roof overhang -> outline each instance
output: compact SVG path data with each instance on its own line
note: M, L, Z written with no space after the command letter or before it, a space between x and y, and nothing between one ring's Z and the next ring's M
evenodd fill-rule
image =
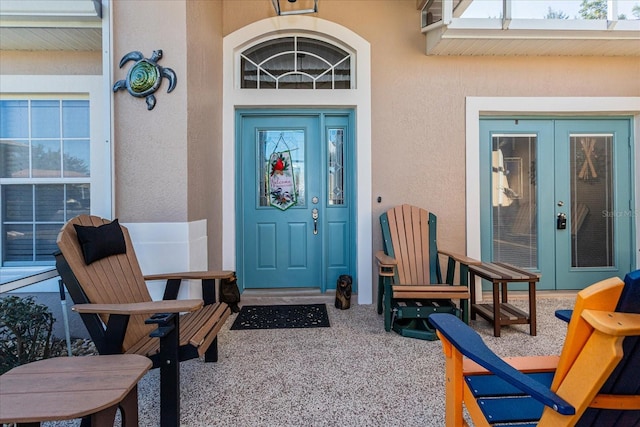
M640 56L640 20L625 19L605 20L569 19L516 19L494 18L462 18L464 13L474 0L417 0L417 6L422 12L422 31L426 36L426 54L432 55L539 56ZM511 0L506 0L504 4L503 16L511 16L509 11ZM611 10L610 16L618 16Z
M512 20L506 23L500 19L490 19L452 18L449 24L438 22L422 29L427 39L426 54L431 55L500 55L517 56L521 55L538 56L640 56L640 20L616 21L614 26L607 21L528 20Z
M0 0L0 50L100 50L102 41L101 31L102 25L102 9L100 0Z

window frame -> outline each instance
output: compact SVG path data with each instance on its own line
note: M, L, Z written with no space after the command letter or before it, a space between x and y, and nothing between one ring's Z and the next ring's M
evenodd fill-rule
M0 81L0 100L45 99L65 100L72 99L89 99L90 140L90 176L81 180L90 184L91 213L99 216L110 217L112 213L112 145L109 137L110 123L107 104L109 100L103 90L103 79L101 75L53 76L21 75L3 75ZM0 178L0 185L23 184L72 183L78 179L60 178ZM27 262L20 266L8 266L0 265L0 273L4 276L24 275L43 269L43 261ZM44 268L53 265L53 260L49 263L45 263ZM0 259L3 259L2 246L0 246Z
M357 59L355 51L347 45L339 41L321 34L310 34L298 31L287 32L278 33L277 38L270 34L264 35L243 46L235 52L234 56L235 70L234 76L235 86L242 91L258 91L273 90L277 92L300 91L321 91L333 92L346 91L354 91L357 87L357 74L356 63ZM297 51L297 43L300 38L313 40L327 44L343 51L348 55L339 62L344 62L346 58L349 58L350 64L350 88L335 88L332 77L332 88L315 88L315 81L313 88L253 88L244 88L242 85L243 74L242 59L246 52L266 42L289 38L295 39L296 53ZM334 64L332 68L338 65Z

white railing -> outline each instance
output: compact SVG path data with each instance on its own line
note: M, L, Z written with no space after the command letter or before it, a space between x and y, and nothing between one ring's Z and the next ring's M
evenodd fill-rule
M35 274L23 277L9 281L5 283L0 284L0 294L12 291L28 286L48 280L59 276L57 271L55 268L51 268L44 271L39 272Z
M501 19L507 26L512 19L527 20L545 20L564 21L570 29L572 21L607 21L609 27L614 27L616 22L628 20L639 20L637 9L640 5L640 1L632 0L608 0L606 19L604 17L600 19L583 17L579 12L583 2L579 0L565 1L561 3L555 1L495 0L424 0L418 4L422 6L422 29L432 24L449 25L455 18L468 19ZM593 9L592 11L597 16L599 11Z
M56 268L52 268L35 274L23 277L0 284L0 295L12 291L39 283L48 280L58 277L60 277ZM70 333L66 302L66 297L62 280L60 278L59 282L63 321L68 355L72 357Z

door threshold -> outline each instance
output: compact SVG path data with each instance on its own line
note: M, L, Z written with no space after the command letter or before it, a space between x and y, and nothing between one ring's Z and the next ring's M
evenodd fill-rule
M241 300L240 305L289 305L312 304L319 304L323 303L330 304L334 304L335 300L335 290L328 290L322 294L319 288L266 288L264 289L245 289L241 295ZM357 296L352 294L352 303L356 300Z
M291 288L256 288L244 289L242 295L265 295L269 296L292 295L323 295L320 290L320 288L297 288L293 287Z

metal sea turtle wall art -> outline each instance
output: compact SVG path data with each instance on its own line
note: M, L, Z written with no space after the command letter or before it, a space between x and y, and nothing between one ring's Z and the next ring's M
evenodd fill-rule
M163 56L163 51L160 49L154 51L151 58L145 58L141 52L137 51L128 52L120 61L119 66L121 68L128 62L132 60L136 61L129 70L125 79L117 81L113 87L113 91L116 92L121 89L125 89L134 97L146 98L147 109L151 110L155 107L156 101L154 94L161 84L163 77L166 77L169 82L168 94L176 87L177 79L175 72L170 68L162 67L157 63Z

